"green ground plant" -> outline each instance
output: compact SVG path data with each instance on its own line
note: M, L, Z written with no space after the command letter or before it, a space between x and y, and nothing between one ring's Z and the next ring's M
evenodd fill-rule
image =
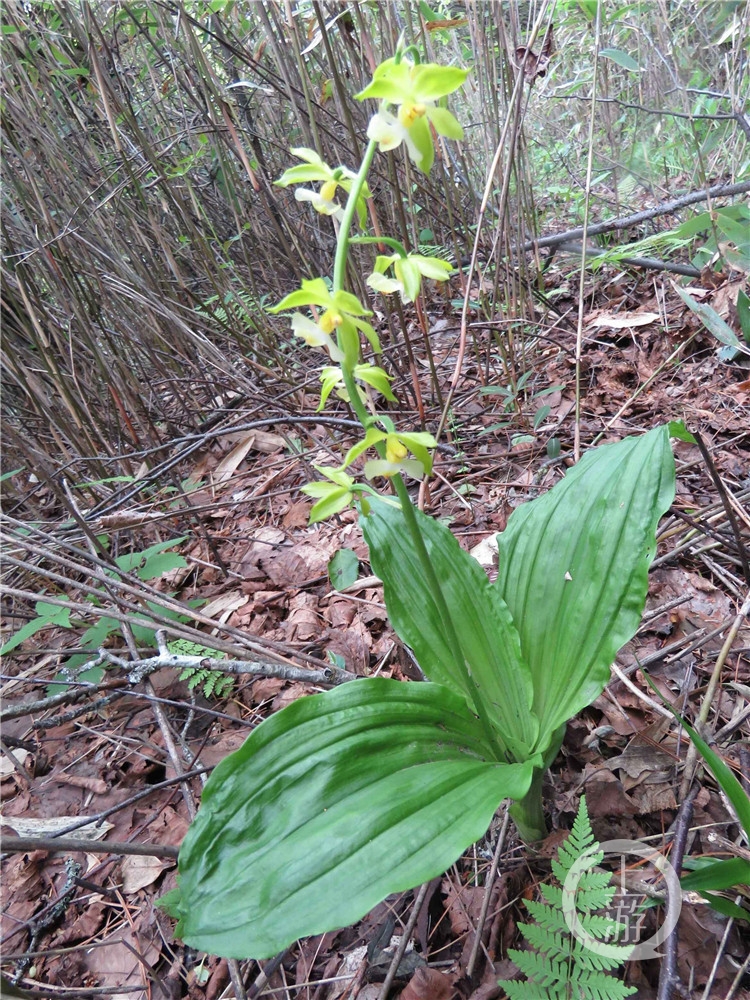
M293 334L328 356L321 377L324 394L335 389L350 402L365 435L337 466L316 467L321 479L302 488L313 499L312 522L357 504L373 570L382 580L391 624L419 661L428 682L415 684L370 677L297 702L263 722L238 751L221 762L205 786L201 808L180 849L178 886L162 902L178 922L176 934L193 947L231 957L266 958L298 938L351 923L390 893L412 887L439 874L484 832L503 798L513 799L512 814L523 838L533 842L545 835L542 777L561 746L566 722L601 693L617 650L634 634L642 615L658 520L674 495L674 467L667 426L590 451L548 494L515 510L499 540L500 570L494 585L443 524L415 509L403 476L420 479L431 471L434 439L429 433L404 431L376 407L376 394L392 400L389 374L362 354L377 359L381 347L368 310L345 286L352 223L365 221L366 179L378 147L384 152L402 146L414 165L426 173L434 161L434 134L460 140L462 130L443 100L462 86L466 70L422 63L416 50L399 48L357 97L380 101L368 129L369 142L358 171L329 167L310 150L294 150L301 163L287 171L281 183L320 185L296 195L339 222L333 278L305 280L273 310L291 313ZM368 285L408 303L420 296L423 278L446 279L450 265L409 251L398 241L377 237L393 253L377 256ZM352 464L370 450L376 453L364 463L365 483L352 474ZM394 492L381 496L371 483L385 477Z
M740 887L746 891L750 886L750 861L745 857L738 855L726 859L686 857L682 866L691 870L680 879L682 890L698 892L709 905L723 915L738 919L750 920L750 911L723 897L716 895L717 891ZM714 778L733 807L746 839L750 844L750 797L727 765L715 750L710 747L697 730L686 721L669 703L664 702L687 732ZM646 673L646 678L656 694L664 699Z
M73 616L71 609L58 602L41 599L35 605L36 616L14 633L0 648L0 656L7 655L40 630L53 626L80 633L78 645L83 651L68 658L59 674L48 688L50 694L59 693L71 679L93 683L100 681L104 672L104 666L95 665L81 672L79 668L89 662L98 649L105 644L112 634L119 634L121 630L120 619L102 614L94 624L87 627ZM124 554L115 558L115 564L122 573L134 573L142 582L154 579L163 573L187 565L185 558L177 552L169 551L184 540L186 535L178 538L156 543L142 550ZM145 646L156 646L155 633L157 626L151 627L132 623L130 627L135 641ZM163 616L171 617L176 621L188 621L187 617L146 602L147 607ZM93 604L103 603L107 596L104 588L100 588L100 598L95 591L90 597ZM106 570L106 575L113 577L117 576L116 570ZM143 617L148 617L146 609Z
M234 684L234 677L212 668L187 666L181 669L178 680L187 682L188 690L193 691L198 688L205 698L218 698L226 697L230 692ZM171 652L179 655L200 656L212 659L216 659L216 651L187 640L176 639L169 642L168 647Z
M623 925L600 911L609 909L616 891L609 872L595 870L604 857L592 832L585 801L582 796L572 831L558 850L557 860L552 860L552 871L560 885L542 884L538 886L544 901L524 900L534 924L519 923L519 930L531 948L526 951L509 949L509 956L527 978L525 982L499 981L509 1000L620 1000L636 992L636 988L626 986L607 971L619 968L627 959L633 948L611 944L624 930ZM607 943L606 954L597 953L588 948L571 931L570 907L574 909L582 932L595 941ZM575 865L577 878L572 901L565 897L565 884Z

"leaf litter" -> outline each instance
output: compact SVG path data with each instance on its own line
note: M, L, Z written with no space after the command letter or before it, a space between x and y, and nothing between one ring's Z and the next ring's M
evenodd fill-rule
M172 938L170 921L153 908L155 899L174 884L174 864L167 860L102 854L108 839L178 846L200 797L201 775L168 785L183 772L216 766L262 718L318 688L299 680L240 677L226 699L207 700L166 669L151 677L152 696L138 685L116 700L71 721L55 720L56 707L34 717L44 724L30 731L24 716L7 723L5 736L30 742L31 749L13 751L29 778L5 759L0 774L5 829L48 836L88 817L109 816L96 824L97 853L86 854L85 876L67 910L39 944L28 986L43 982L109 988L116 997L217 997L228 981L227 962L191 953ZM201 456L192 471L192 501L211 525L211 543L199 533L180 547L188 563L153 582L159 592L201 601L204 618L265 641L314 663L337 662L358 676L419 677L414 661L389 629L378 582L368 578L367 552L352 512L309 529L309 503L297 493L307 475L296 456L285 453L284 420L265 434L239 434ZM644 626L618 657L618 666L637 691L615 677L606 692L570 724L548 795L554 827L569 827L584 788L598 839L660 837L674 820L685 739L648 703L638 667L645 663L663 694L680 707L696 709L722 647L724 633L745 593L737 547L720 496L695 446L677 442L678 494L653 568ZM665 298L645 287L620 289L621 301L597 285L585 332L581 439L615 438L672 416L700 426L747 540L750 533L750 396L741 368L718 361L713 340L678 298L668 291L669 330L660 328ZM493 575L496 555L491 542L513 508L547 489L560 475L543 451L551 437L572 440L572 331L558 331L556 343L540 348L540 387L561 385L546 397L548 412L523 445L510 442L530 417L525 399L508 428L489 430L505 416L499 396L457 405L450 445L432 487L431 509L450 521L459 539ZM552 833L538 860L528 859L509 835L486 908L486 879L500 828L494 824L487 837L454 866L429 895L416 926L418 966L398 968L393 994L404 1000L493 1000L499 976L510 976L507 948L516 945L520 897L533 893L560 833ZM296 995L335 1000L341 997L377 998L388 965L376 960L373 940L408 921L415 896L405 892L378 907L358 925L300 943L268 977L267 988L282 991L289 982L308 983ZM22 955L36 920L64 879L64 854L38 851L5 855L2 866L8 900L3 923L7 955ZM682 913L677 968L683 981L704 982L720 947L725 957L713 988L726 991L748 945L747 930L737 925L726 935L726 922L703 904L689 904ZM712 725L719 730L739 718L750 694L749 633L745 623L727 660L723 685L713 703ZM695 801L693 855L713 852L705 829L731 830L731 815L711 779L704 779ZM33 643L14 654L13 670L20 681L6 690L10 705L36 699ZM328 563L343 548L354 550L362 583L338 592L329 584ZM629 964L628 979L644 998L654 997L659 968L645 962ZM162 698L174 744L169 750L149 699ZM434 356L441 372L449 373L454 341L446 334ZM315 425L302 434L314 452L328 431ZM466 386L481 384L481 372L469 360L463 376ZM52 626L34 638L48 647L60 638ZM478 931L482 937L471 975L467 972ZM261 973L254 963L245 964L250 981ZM16 960L10 956L3 967L11 974Z

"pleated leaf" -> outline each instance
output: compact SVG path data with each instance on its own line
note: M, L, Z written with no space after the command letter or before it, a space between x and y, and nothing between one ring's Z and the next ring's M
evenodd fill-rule
M179 920L176 932L188 945L223 957L262 958L274 955L298 938L351 924L390 893L405 890L442 873L473 842L483 835L502 798L524 796L539 758L520 765L496 762L464 700L443 686L367 678L299 701L261 723L241 748L220 763L205 786L200 810L179 851L179 889L165 897L164 907Z
M547 494L516 509L499 537L499 573L495 587L507 605L520 635L521 651L533 679L534 707L543 734L550 733L596 699L609 679L609 668L619 649L634 635L642 615L646 597L648 568L655 554L655 529L674 498L674 464L666 427L659 427L640 437L632 437L593 449Z
M389 619L398 636L411 648L424 674L431 680L452 688L472 705L476 696L481 698L504 748L518 761L529 755L538 734L538 725L532 711L533 696L530 672L521 655L519 636L507 606L476 560L463 550L446 526L416 510L417 520L458 637L464 662L457 664L448 641L445 622L426 581L402 511L391 504L373 500L370 511L360 522L369 549L372 569L382 581Z

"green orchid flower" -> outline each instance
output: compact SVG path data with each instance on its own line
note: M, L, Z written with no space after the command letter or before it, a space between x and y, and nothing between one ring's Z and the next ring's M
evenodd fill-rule
M468 71L457 67L445 67L434 64L416 64L402 57L398 62L395 57L381 63L375 70L371 83L355 97L360 100L375 98L382 101L379 111L370 121L367 132L369 138L377 142L381 151L394 149L404 142L410 157L417 167L428 174L434 160L434 149L430 123L438 134L457 141L463 138L463 130L455 117L445 108L439 106L434 102L458 89L465 81ZM396 115L389 109L389 105L397 108Z
M356 365L353 370L354 378L366 383L390 401L397 401L390 388L391 377L383 369L368 363ZM322 369L320 379L322 386L320 403L315 412L321 412L331 392L335 389L337 396L345 402L349 402L349 395L344 383L343 374L340 368L330 366ZM365 394L358 385L358 391L363 402L367 402Z
M341 469L317 466L313 467L323 476L327 478L329 482L322 481L310 483L301 487L301 492L318 500L310 510L309 520L310 525L323 520L347 508L352 502L354 498L354 493L358 488L354 479Z
M309 346L327 351L331 359L336 362L341 362L345 356L338 347L331 336L323 331L320 326L301 313L294 313L291 318L291 324L294 335L304 340Z
M380 254L376 259L374 271L366 280L368 286L384 294L398 292L404 303L414 302L419 294L423 276L438 281L445 281L453 269L451 263L436 257L427 257L417 254L402 255L397 253L389 256ZM388 277L385 272L392 266L395 278Z
M321 346L328 350L333 360L343 362L352 369L358 362L360 348L359 331L363 332L376 354L382 351L376 331L362 317L372 315L353 294L342 290L331 292L322 277L311 280L303 280L300 289L291 293L268 311L275 314L301 306L315 306L323 311L315 323L297 312L292 318L292 326L295 334L302 337L313 346ZM332 340L331 336L335 331L337 340L335 355L331 352Z
M287 169L275 185L284 188L296 184L321 181L321 189L299 188L295 189L295 199L301 202L309 202L315 210L321 214L333 216L340 221L343 215L343 207L334 200L338 187L349 194L356 174L344 166L330 168L315 151L304 147L291 148L291 153L306 162ZM364 183L356 205L360 226L364 228L366 221L366 199L372 197L369 187Z
M434 436L426 432L407 432L383 431L369 427L363 440L352 447L347 454L341 467L345 468L367 449L381 442L385 442L385 458L366 461L364 470L368 480L378 476L390 477L403 471L413 478L420 479L425 475L429 475L432 469L432 457L428 449L438 447ZM414 459L406 458L410 451Z

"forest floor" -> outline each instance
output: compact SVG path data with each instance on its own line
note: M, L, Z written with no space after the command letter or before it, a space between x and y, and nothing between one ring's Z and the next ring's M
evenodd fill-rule
M403 1000L490 1000L503 995L496 979L514 975L507 948L522 947L517 926L572 818L584 790L595 835L667 845L677 813L686 744L652 698L638 668L646 664L664 696L695 716L728 632L749 592L725 505L730 504L747 547L750 529L750 371L717 355L719 345L660 273L605 272L589 279L583 329L581 441L612 440L675 419L699 430L710 454L710 468L697 445L676 441L677 497L662 527L643 625L616 660L620 672L597 701L572 721L544 792L552 832L535 859L519 846L511 823L499 852L497 875L486 884L502 825L500 813L485 838L426 890L389 996ZM261 719L320 687L303 680L240 676L220 698L190 689L174 669L162 669L128 688L124 670L109 665L105 681L127 687L105 705L33 707L57 671L71 631L51 625L4 660L2 687L6 709L24 705L23 714L5 721L0 774L4 833L43 838L62 833L92 838L88 853L28 849L3 855L2 972L36 997L114 997L123 1000L273 996L298 1000L378 1000L402 930L412 917L417 890L389 898L354 926L300 942L272 963L233 963L196 953L175 940L173 922L153 904L176 883L173 858L106 854L108 840L177 848L199 803L202 775L180 781L180 774L216 765ZM333 660L356 674L415 679L415 666L388 625L383 598L353 511L309 528L310 502L298 492L315 463L328 460L328 425L290 422L207 439L180 471L202 485L189 495L212 539L195 532L177 548L188 562L151 583L185 601L202 598L201 615L285 651L291 662L321 667ZM506 397L477 391L485 379L470 345L444 449L437 462L427 505L493 573L487 539L503 529L513 507L551 488L570 459L573 439L577 277L551 269L547 283L564 318L550 321L530 354L535 401L528 388L505 413ZM676 970L689 998L750 997L750 979L731 986L750 946L749 924L728 921L701 902L682 906L676 941ZM750 692L750 629L744 621L728 654L709 718L714 732L738 719ZM707 830L736 840L738 831L712 777L703 775L694 803L688 854L713 853ZM456 359L458 318L436 297L430 318L433 361L445 393ZM359 581L340 593L328 581L328 561L343 546L359 557ZM644 1000L657 997L659 960L629 962L624 977ZM724 756L748 777L747 718ZM441 412L415 337L429 427ZM720 314L730 297L728 283L703 292ZM554 436L561 442L561 458L549 459L545 445ZM23 623L7 618L8 636ZM355 441L339 428L341 447ZM489 332L476 328L486 351ZM400 409L400 427L411 418Z

